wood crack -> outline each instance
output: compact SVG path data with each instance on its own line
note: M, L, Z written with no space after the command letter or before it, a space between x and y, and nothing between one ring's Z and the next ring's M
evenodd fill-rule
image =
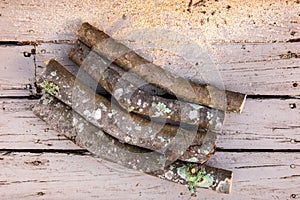
M217 147L216 150L216 152L232 152L247 153L245 152L253 153L251 152L256 153L269 153L267 152L271 153L275 152L286 153L299 153L300 151L300 149L240 149L242 148L238 149L239 148L233 149L231 149L227 148L229 149L221 148Z
M17 41L11 40L13 41L0 41L0 46L18 46L35 45L39 45L44 43L61 44L73 44L74 42L74 40L62 40L56 39L58 40L31 40Z
M90 154L87 150L83 149L0 149L0 153L2 156L5 155L13 153L33 153L37 154L44 153L53 153L68 154L77 155L90 155Z
M280 179L286 179L295 178L299 178L300 176L300 175L290 175L292 176L288 176L280 177Z
M293 96L289 95L247 95L247 99L278 99L282 100L295 99L300 99L300 95Z
M287 42L291 43L300 42L300 38L292 38L294 39L289 39Z
M286 166L284 165L258 165L256 166L245 166L235 167L235 169L239 169L250 168L260 168L273 167L277 167Z

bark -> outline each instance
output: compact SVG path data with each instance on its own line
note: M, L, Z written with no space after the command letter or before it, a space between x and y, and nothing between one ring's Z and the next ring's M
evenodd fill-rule
M184 127L180 127L164 124L152 123L145 119L133 114L129 114L116 105L100 95L95 93L92 89L84 85L62 66L52 59L48 65L40 81L48 93L56 97L71 107L88 121L123 142L159 152L166 155L169 160L173 161L180 157L180 159L201 163L205 162L210 155L214 153L214 142L216 138L216 133L209 131L207 134L205 130L198 130L195 128L188 130ZM198 151L186 151L190 145ZM202 143L211 145L204 145L205 149L201 148Z
M40 118L45 121L54 129L59 132L64 134L68 138L81 147L86 149L96 155L107 160L118 163L130 168L146 171L155 169L155 170L163 168L167 159L164 155L131 145L120 142L119 140L111 136L87 121L81 116L55 97L45 94L38 103L34 107L33 112Z
M36 115L46 122L53 128L59 132L63 133L76 144L86 149L92 153L97 157L108 160L112 162L120 164L126 167L142 171L151 175L170 181L188 186L190 190L194 193L196 188L199 187L208 188L219 192L228 193L230 192L232 172L222 169L215 168L204 165L195 164L177 161L168 166L162 165L166 158L162 155L156 152L151 152L145 149L119 142L117 139L102 131L88 122L75 112L73 112L71 108L56 98L46 94L42 98L35 106L33 110ZM198 172L192 174L188 173L193 169L197 169Z
M126 109L130 108L130 111L155 118L168 119L175 122L185 123L199 126L201 128L209 129L215 131L220 131L222 127L222 123L224 119L224 112L219 110L209 108L195 104L172 99L168 99L158 96L150 94L143 89L140 89L140 86L147 86L148 91L157 91L154 86L149 85L142 79L132 73L128 73L117 66L103 58L79 41L78 41L74 49L69 52L70 59L80 66L83 69L93 78L118 101L119 105Z
M210 85L203 85L188 81L183 78L175 76L171 73L143 58L133 51L124 45L116 41L102 31L87 23L83 23L78 31L77 38L101 55L106 57L127 71L130 71L135 73L150 83L155 85L182 99L198 104L205 105L217 109L238 112L242 112L246 96L247 95L231 91L226 91Z

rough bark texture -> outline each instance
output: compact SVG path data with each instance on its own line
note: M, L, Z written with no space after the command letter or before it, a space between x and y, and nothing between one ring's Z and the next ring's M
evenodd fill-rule
M163 160L164 156L158 153L143 149L130 145L119 142L118 140L105 133L85 120L79 115L71 110L71 108L50 95L46 94L34 108L34 113L49 124L56 130L64 134L74 142L90 151L98 157L123 165L130 168L141 170L149 174L174 182L188 186L192 193L195 193L196 187L209 188L224 193L229 193L231 184L232 172L207 166L177 161L169 166L165 166L161 161Z
M57 131L64 134L68 138L72 140L76 144L86 149L96 155L107 160L138 170L147 171L153 170L153 167L161 168L165 166L162 160L166 159L163 155L156 152L152 152L146 149L139 148L136 146L122 143L117 139L104 132L87 121L68 106L54 97L46 93L39 102L35 106L33 110L35 114Z
M83 23L78 31L77 38L90 47L98 53L104 56L126 70L137 74L150 83L158 86L175 95L179 98L192 102L223 110L238 112L242 112L246 96L245 94L229 91L225 91L210 85L201 85L184 79L180 77L175 77L174 75L140 56L132 50L111 38L111 37L98 29L87 23Z
M224 119L224 112L219 110L209 108L195 104L171 99L167 99L159 96L155 96L148 93L149 89L156 91L155 87L150 85L133 73L128 73L108 61L79 41L78 41L74 49L69 52L69 57L92 77L115 98L122 107L130 111L156 118L168 119L172 121L196 125L202 128L209 129L215 131L220 131L222 127L222 123ZM140 86L146 86L148 87L140 89ZM157 109L152 109L158 106Z
M84 85L62 66L52 59L43 74L41 84L49 94L55 96L72 108L86 119L99 128L103 129L104 131L126 143L157 151L166 155L169 160L173 161L180 157L185 160L196 162L203 162L203 155L207 157L214 153L215 145L216 133L210 131L198 130L198 128L186 129L186 127L180 127L163 124L153 123L136 115L129 114L110 102L105 98L97 94L90 88ZM192 151L186 151L191 144L192 146ZM205 144L203 150L201 147L201 143ZM197 152L195 150L198 145Z

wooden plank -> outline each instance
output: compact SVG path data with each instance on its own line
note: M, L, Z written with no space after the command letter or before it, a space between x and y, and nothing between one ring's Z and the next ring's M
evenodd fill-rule
M140 48L150 47L149 40L155 48L162 48L170 43L178 42L173 31L184 33L181 39L189 45L199 44L215 63L222 79L219 83L224 83L226 89L250 94L271 95L299 95L299 83L300 71L298 58L286 59L281 59L280 55L285 54L289 51L299 53L298 43L289 43L283 42L292 39L297 39L299 34L299 3L271 0L264 2L248 1L242 5L235 1L228 1L209 3L201 3L196 6L189 7L190 12L186 12L188 3L167 1L160 5L151 6L152 3L138 3L136 8L122 0L115 4L108 1L92 1L88 4L82 4L79 0L69 3L46 1L42 2L36 1L13 1L0 2L2 8L0 22L2 27L12 27L1 32L0 37L2 41L15 41L34 40L38 42L58 43L57 47L44 48L48 44L39 46L39 52L37 66L42 66L41 59L57 58L69 63L65 53L66 47L61 42L69 42L75 40L75 33L82 21L87 21L102 28L114 37L131 47ZM33 46L10 47L0 46L0 56L3 61L0 68L0 86L7 84L14 86L29 82L28 79L34 78L32 74L34 66L32 57L26 58L21 54L25 51L30 52ZM187 66L174 63L174 57L165 58L162 63L161 58L166 56L164 51L159 51L156 57L154 51L147 56L158 64L165 64L165 68L170 70L174 73L201 82L201 68L193 63ZM167 37L155 38L153 28L168 28ZM126 15L125 13L141 13L147 19ZM159 14L152 15L153 19L149 20L147 14L152 13L159 8ZM165 14L161 14L161 8L169 15L167 20ZM20 77L16 80L11 80L12 75ZM201 25L200 21L207 21L208 15L210 20ZM279 43L268 43L276 39ZM145 41L144 33L149 38ZM259 5L257 9L253 9L255 5ZM147 50L141 52L147 55ZM172 22L176 20L176 26ZM146 28L142 31L138 31L142 28ZM2 96L6 94L2 90ZM205 41L205 45L201 44Z
M300 84L299 80L300 74L300 68L299 58L284 59L279 57L289 51L296 52L298 46L294 43L284 43L280 49L279 44L246 44L244 45L248 53L243 53L245 50L241 49L242 44L231 44L216 45L211 55L216 62L216 68L218 68L220 74L219 77L223 79L221 82L227 89L235 91L244 92L248 94L271 95L300 95ZM20 92L24 95L27 91L22 91L26 86L24 85L34 82L34 65L37 66L38 73L42 71L45 66L44 61L54 58L63 64L70 67L74 64L67 58L67 51L73 46L70 44L55 44L43 43L37 46L36 62L33 61L33 56L29 57L24 57L23 52L30 52L33 46L0 46L0 56L3 61L0 65L0 91L1 96L10 95ZM202 80L201 68L191 64L184 67L173 57L168 57L161 60L165 55L154 52L145 51L147 57L152 58L154 63L163 65L165 69L169 70L175 74L180 75L198 82Z
M277 50L278 45L274 45L274 49L271 44L257 44L249 45L249 50L251 46L251 55L250 53L243 55L239 52L240 45L227 45L225 49L220 45L216 47L211 55L217 55L213 58L216 62L216 68L219 72L219 77L224 80L220 81L226 88L226 89L250 94L267 95L300 95L300 67L299 58L287 59L282 59L278 56L285 53L289 50ZM182 65L186 62L172 57L167 57L161 53L157 54L157 52L143 51L147 54L146 56L152 59L154 63L161 65L166 69L177 75L183 76L200 83L202 78L201 67L189 63L186 65ZM36 57L38 66L45 67L44 61L53 58L70 68L74 64L68 59L67 54L68 50L73 46L70 44L43 44L37 46L37 53ZM285 43L287 44L282 44L283 48L296 52L296 46L292 43ZM270 49L262 55L255 53L260 49ZM232 48L233 53L230 58L226 49L230 52ZM38 68L40 74L43 68Z
M180 54L176 55L172 55L173 52L169 52L165 50L160 50L164 45L154 45L159 49L143 49L139 51L142 55L152 60L155 64L159 65L175 74L197 82L206 82L226 88L226 89L254 95L300 95L300 89L299 83L300 77L300 66L299 57L295 58L283 58L282 55L287 55L288 52L299 53L299 43L231 43L206 45L208 47L201 49L200 45L199 51L203 51L203 56L198 58L188 57L182 57ZM136 49L147 47L147 41L140 41L136 39L133 45L127 39L121 41ZM198 49L192 45L186 48L196 48L195 51ZM186 52L178 52L184 55ZM190 52L186 49L187 54Z
M0 149L42 149L61 149L68 150L81 149L62 135L53 130L42 121L33 114L31 110L33 105L38 101L34 100L26 100L22 99L18 100L4 99L0 99Z
M294 58L284 59L280 56L288 52L299 53L299 44L295 43L237 43L235 44L217 44L213 46L213 60L215 60L224 82L225 87L231 88L233 90L245 90L245 92L249 94L270 95L299 95L300 93L299 83L300 77L300 65L299 58Z
M188 191L184 186L166 181L137 172L103 160L98 161L86 155L82 155L46 153L37 154L29 153L17 153L5 154L5 153L0 156L0 165L1 169L0 180L0 189L1 197L5 199L31 199L35 198L52 199L100 199L189 199L190 195ZM233 189L230 195L222 194L207 190L199 189L197 199L238 199L242 196L246 199L279 199L300 198L299 189L300 185L299 176L300 158L298 153L217 153L210 162L211 165L223 167L227 167L234 170Z
M286 100L274 99L263 99L265 100L248 99L246 103L244 112L241 115L232 113L226 115L222 136L220 134L216 142L218 147L226 149L300 149L300 129L299 125L300 117L300 99L290 99ZM36 149L43 148L69 148L76 149L76 146L63 146L70 143L50 129L47 133L43 130L48 130L48 126L33 115L31 108L36 101L28 100L2 100L0 102L1 107L0 110L1 127L0 125L1 148L32 148ZM297 107L292 109L293 104ZM16 123L21 125L16 127ZM53 145L49 147L48 143Z
M12 89L12 86L8 86L8 89L4 89L0 90L0 97L27 97L31 95L32 94L30 90L23 88L25 89L20 88L14 89Z
M184 33L188 38L192 38L198 41L272 41L280 40L283 41L298 36L299 32L299 14L300 4L296 1L270 0L261 2L253 0L245 2L241 5L239 1L208 1L202 2L192 1L192 6L189 6L189 1L175 1L171 0L160 2L146 2L121 0L116 2L91 0L87 3L83 3L79 0L72 1L72 3L61 1L46 1L30 0L18 1L1 1L1 27L11 27L2 31L0 37L4 40L46 40L61 39L66 40L73 39L75 35L75 31L80 23L84 21L88 21L113 33L118 32L121 26L125 31L137 29L152 29L156 28L163 29L168 29L174 32Z
M299 124L300 118L300 99L247 99L243 113L239 115L237 114L227 114L223 128L223 133L217 140L217 147L226 148L263 149L300 149L300 128Z
M34 82L34 65L33 56L29 57L24 57L24 52L31 52L31 48L32 50L34 46L28 45L24 46L0 46L0 56L1 60L0 67L0 90L1 96L4 96L6 92L9 96L13 93L12 90L16 93L21 92L26 89L26 85Z

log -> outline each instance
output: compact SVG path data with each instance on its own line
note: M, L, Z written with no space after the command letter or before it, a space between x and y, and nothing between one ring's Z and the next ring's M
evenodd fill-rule
M140 89L140 86L150 86L145 88L156 91L155 86L151 86L142 79L132 73L128 73L100 56L81 42L77 41L74 48L69 52L69 58L78 65L100 84L100 85L114 97L123 108L136 113L149 116L152 118L168 119L175 122L186 123L198 126L205 129L209 129L213 131L220 131L222 127L222 123L224 119L224 112L219 110L213 109L195 104L172 99L168 99L158 96L150 94L145 89ZM165 106L165 113L160 109L153 110L154 105L161 105Z
M117 138L123 142L159 152L166 155L169 160L173 161L179 158L188 161L204 163L215 150L216 133L192 127L180 127L164 124L152 123L145 119L133 114L128 113L116 105L100 95L95 93L92 89L83 84L62 66L58 62L51 60L47 66L45 71L39 81L41 86L47 89L46 92L56 97L71 107L82 116L96 126L113 136ZM187 151L190 146L192 147L191 151ZM203 143L205 148L200 148Z
M152 63L139 55L135 52L124 45L116 41L107 34L88 23L83 23L77 34L78 39L98 53L104 56L126 70L126 71L130 71L135 73L150 83L155 85L182 99L198 104L205 105L217 109L231 111L241 113L246 99L246 95L237 92L229 91L225 91L219 88L209 85L201 85L184 79L184 78L175 76L171 73Z
M232 172L227 170L215 168L204 165L195 164L177 161L166 167L162 161L164 155L134 146L122 143L108 134L102 131L84 119L65 104L49 94L45 94L39 102L39 103L35 105L33 112L57 131L62 133L70 139L76 144L86 149L92 153L97 157L122 165L126 167L142 171L148 174L170 181L185 185L189 188L193 195L196 193L195 189L199 187L203 188L207 188L224 193L229 193L231 185Z
M160 169L164 166L166 159L164 155L131 145L120 142L119 140L104 132L103 131L87 121L81 116L75 112L68 106L51 95L46 93L34 107L33 112L55 130L65 135L69 139L81 147L86 149L96 155L107 160L117 163L130 168L144 171L148 171Z

